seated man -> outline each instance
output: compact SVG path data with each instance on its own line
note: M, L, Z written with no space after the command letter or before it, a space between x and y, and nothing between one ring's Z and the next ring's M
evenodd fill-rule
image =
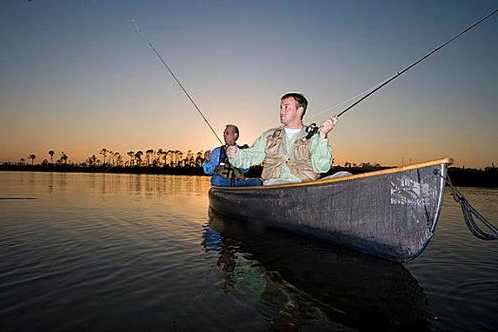
M328 133L333 129L337 121L336 117L327 120L318 128L318 134L310 135L306 132L303 119L308 103L305 97L298 93L288 93L281 97L280 110L280 121L283 126L268 130L262 134L250 148L240 150L236 145L228 147L226 152L232 166L246 168L254 165L263 164L262 176L265 185L314 180L318 178L321 173L325 173L330 169L332 161L331 148L327 138Z
M244 174L249 170L247 169L240 169L233 167L230 163L226 154L226 148L230 146L237 146L236 141L240 135L237 126L228 124L224 131L224 135L225 145L216 148L212 151L206 151L205 156L205 160L203 166L204 173L208 175L213 175L211 179L211 184L214 186L224 187L235 186L258 186L262 184L262 181L258 178L245 178Z

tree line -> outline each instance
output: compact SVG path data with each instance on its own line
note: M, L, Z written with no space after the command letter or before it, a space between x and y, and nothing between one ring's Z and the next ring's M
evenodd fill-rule
M88 156L85 161L78 164L69 162L71 165L95 167L102 166L131 167L201 167L204 161L204 155L203 151L195 152L189 150L185 153L179 150L149 149L144 152L142 150L134 151L130 150L124 155L107 148L102 148L99 153ZM53 150L48 150L48 158L43 159L40 164L43 165L67 165L70 157L64 152L60 152L54 163L54 157L57 153ZM30 165L34 165L37 157L35 154L30 154L25 158L20 158L19 165L26 165L30 159Z

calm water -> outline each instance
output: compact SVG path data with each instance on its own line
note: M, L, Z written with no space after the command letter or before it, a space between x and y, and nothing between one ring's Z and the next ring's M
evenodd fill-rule
M435 237L421 257L403 266L349 251L324 243L272 231L250 228L236 221L224 219L209 213L208 200L209 179L205 177L138 175L0 172L0 198L34 197L34 200L0 199L0 331L66 331L81 330L104 331L120 330L161 331L241 331L292 330L309 331L332 330L348 331L380 329L384 330L449 331L496 331L498 327L498 243L474 239L464 225L461 212L450 196L446 195L442 213ZM498 190L470 188L462 190L468 199L491 221L498 223Z

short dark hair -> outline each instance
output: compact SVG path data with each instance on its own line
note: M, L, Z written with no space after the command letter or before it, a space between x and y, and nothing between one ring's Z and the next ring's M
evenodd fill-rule
M302 116L303 118L306 111L308 105L308 101L307 100L302 94L294 92L284 94L281 98L281 100L291 97L297 102L298 106L303 108L303 112Z
M230 127L234 129L234 130L237 135L237 139L239 136L239 130L237 126L232 124L227 124L225 129Z

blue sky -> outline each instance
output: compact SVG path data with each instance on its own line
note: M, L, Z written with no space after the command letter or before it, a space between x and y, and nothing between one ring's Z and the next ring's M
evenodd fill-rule
M34 152L40 162L50 149L67 152L71 160L80 161L104 147L116 151L155 149L206 150L218 144L215 138L172 79L133 29L130 19L135 19L190 92L220 135L226 123L236 123L241 131L240 143L252 143L263 130L277 126L279 97L287 91L300 91L311 101L306 119L316 121L325 119L324 111L383 80L498 7L497 1L117 1L46 1L6 1L0 3L0 119L3 125L0 135L0 161L15 161ZM496 15L343 116L331 136L336 163L367 161L394 164L427 160L446 156L453 157L458 165L482 167L498 161L498 20Z

